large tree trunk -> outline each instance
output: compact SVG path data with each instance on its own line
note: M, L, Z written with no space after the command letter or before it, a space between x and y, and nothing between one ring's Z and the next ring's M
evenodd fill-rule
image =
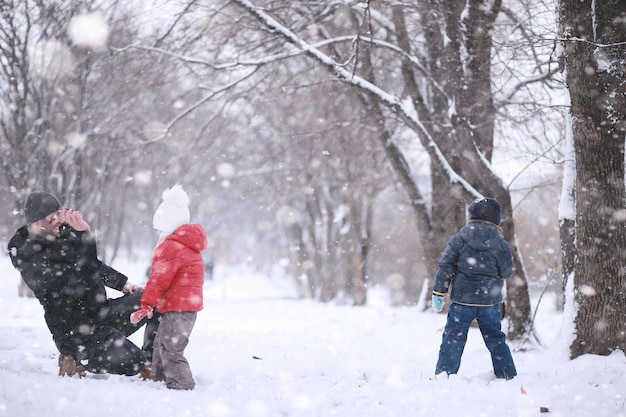
M626 3L622 0L605 0L598 2L591 0L561 0L561 9L566 48L565 57L568 87L570 91L573 134L576 163L576 251L574 286L578 311L575 319L576 337L571 347L572 358L588 353L607 355L617 349L626 350L626 261L625 217L626 193L624 182L624 155L626 108L626 97L624 63L626 52L623 35L626 30Z

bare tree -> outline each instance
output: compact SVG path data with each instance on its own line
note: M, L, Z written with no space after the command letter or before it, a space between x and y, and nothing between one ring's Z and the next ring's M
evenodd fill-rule
M436 0L415 5L388 1L378 3L314 2L265 2L263 9L248 1L188 2L168 6L171 13L146 41L143 31L126 17L126 2L111 2L104 11L112 30L107 53L72 44L63 27L75 12L64 6L65 16L57 18L58 29L46 38L63 40L76 66L66 79L46 86L52 105L41 105L49 114L36 120L57 120L55 142L61 144L57 153L42 150L42 157L52 159L49 178L17 170L19 178L48 178L67 199L90 210L115 249L123 243L130 248L147 234L152 213L162 188L182 181L199 200L196 208L219 244L240 252L243 259L259 258L268 265L288 254L295 276L307 276L307 290L324 300L347 294L357 304L365 303L372 253L372 218L380 204L378 194L395 192L396 181L402 184L413 212L424 253L414 257L432 272L440 252L450 235L465 222L465 204L480 195L496 196L505 206L504 233L515 244L510 191L491 168L494 133L502 119L512 123L521 112L505 110L528 105L534 82L549 79L550 70L536 51L531 78L517 71L510 91L488 75L494 58L506 55L509 45L493 42L493 33L512 40L509 20L518 28L526 28L516 17L520 10L503 9L499 1L485 8L480 1L467 2L467 9ZM524 267L517 252L518 274L508 289L512 336L526 332L529 304ZM405 302L416 302L422 286L422 276L409 276ZM431 167L413 163L412 152L428 153ZM268 227L290 209L296 216L281 217L284 228ZM513 74L513 68L504 65L501 59L498 73ZM430 185L417 175L418 170L429 170ZM530 43L536 35L520 30ZM63 107L56 96L61 91ZM27 192L27 185L15 188Z
M510 195L491 168L489 162L492 150L495 111L490 91L489 71L482 70L483 65L489 67L491 46L490 29L499 11L500 1L485 9L479 0L456 8L436 1L424 12L431 12L433 24L445 28L447 42L435 38L424 44L433 45L430 53L445 52L436 54L433 61L442 64L438 70L442 78L437 78L431 68L425 67L418 55L404 48L411 47L408 34L401 31L405 21L404 14L411 7L392 6L395 20L385 20L383 10L372 10L368 4L360 18L360 26L368 29L368 38L359 34L346 38L329 36L323 45L318 46L296 33L297 27L289 28L281 22L289 19L284 9L273 9L274 15L246 0L235 0L264 26L322 66L335 73L339 79L363 92L371 103L390 121L398 117L404 126L414 131L431 157L433 172L440 174L441 181L435 182L433 188L439 197L434 199L433 205L443 202L442 207L455 207L459 210L464 210L463 202L484 194L496 197L504 207L503 229L516 254L517 275L508 287L512 336L520 336L528 330L530 308L525 273L517 249L511 211ZM396 52L396 60L407 64L400 67L404 75L401 87L409 91L410 102L402 100L402 90L394 93L387 78L375 79L359 70L361 62L358 53L368 44ZM400 161L394 166L401 177L410 179L402 152L389 140L385 149L390 159ZM432 239L432 218L425 217L424 201L413 199L412 203L428 228L420 232ZM442 241L446 240L459 225L449 223L449 217L440 219L441 228L450 233L437 233L438 243L432 247L443 247ZM344 60L353 70L334 57L339 45L351 39L353 46ZM398 41L397 45L378 40L372 36L374 28L389 34L393 33ZM423 89L416 81L418 73L427 87ZM436 103L444 103L438 112L432 111ZM465 20L466 10L471 17ZM461 215L451 216L460 220ZM407 188L417 190L414 185Z
M165 81L171 74L166 68L167 62L157 66L146 53L110 53L107 43L126 43L140 36L140 31L132 21L131 7L122 2L108 3L108 9L94 9L97 2L29 1L22 2L4 1L0 7L0 58L1 84L0 144L3 150L1 165L4 181L10 188L15 206L14 213L19 213L26 195L34 189L44 189L57 194L63 203L77 208L86 213L93 228L99 230L103 257L113 258L125 237L125 231L152 215L135 209L142 206L131 195L138 197L137 190L151 188L152 178L142 177L141 172L152 171L151 163L146 156L159 151L147 143L154 133L150 128L164 114L175 113L169 93L162 88L171 84ZM81 19L100 25L103 32L98 40L85 42L83 33L74 34L69 29ZM158 197L158 193L150 189L148 195ZM129 208L123 203L127 198L132 201ZM15 223L23 221L16 216Z
M338 2L329 4L296 2L285 8L278 2L264 3L263 9L249 0L232 1L249 14L241 15L241 9L229 7L229 2L205 4L198 2L186 2L154 46L133 46L174 57L194 74L210 78L224 87L219 89L243 97L252 87L267 86L257 74L266 77L273 72L260 70L269 67L275 70L288 59L305 56L352 88L362 108L370 115L388 160L407 190L425 246L425 260L432 273L437 257L448 238L464 221L465 204L480 195L492 195L502 202L505 211L503 229L516 254L517 275L508 287L509 312L511 320L511 335L519 336L528 330L529 302L525 271L516 246L510 192L493 171L490 163L498 113L508 106L515 106L513 97L530 97L533 83L548 81L554 72L540 47L535 48L536 36L521 20L536 21L542 17L534 14L518 18L517 14L530 10L530 6L507 9L499 1L487 6L478 0L454 5L435 0L417 5L383 2L374 7L367 2L356 5ZM512 21L531 51L532 76L523 78L520 71L512 78L517 83L505 93L501 90L496 103L492 90L495 84L490 77L493 49L502 57L506 53L503 41L494 47L492 34L506 31L500 16ZM408 129L412 130L430 156L433 194L430 203L417 183L399 139ZM512 74L515 68L503 64L497 69ZM181 43L176 53L164 46ZM249 20L253 16L261 26ZM513 111L505 115L512 119ZM176 43L168 43L171 36Z

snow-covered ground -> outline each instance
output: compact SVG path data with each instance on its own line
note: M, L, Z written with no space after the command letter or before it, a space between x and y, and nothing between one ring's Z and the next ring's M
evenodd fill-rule
M83 379L58 377L57 352L44 322L41 308L35 299L17 297L18 275L4 255L0 260L0 416L14 417L71 416L176 417L196 416L237 417L321 416L358 417L413 416L446 417L563 416L626 417L626 358L621 352L605 357L589 355L570 361L560 340L561 316L548 307L539 314L537 328L551 346L544 350L513 351L519 375L511 381L494 380L488 353L477 330L472 328L459 374L448 379L433 376L445 316L410 308L387 308L382 291L372 291L370 305L362 308L321 304L295 299L288 284L280 280L216 266L216 278L205 285L205 309L200 313L186 353L197 383L195 391L184 392L167 390L162 383L143 381L138 377L88 375ZM114 265L136 282L142 282L146 264L123 263ZM143 335L139 332L132 339L139 343Z

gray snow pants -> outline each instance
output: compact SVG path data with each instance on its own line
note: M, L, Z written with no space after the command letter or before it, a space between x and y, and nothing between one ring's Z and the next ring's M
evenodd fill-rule
M167 312L163 314L154 342L154 347L152 359L152 368L150 378L156 381L165 381L167 388L181 390L191 390L195 388L195 383L188 362L184 356L184 351L188 343L190 335L196 320L197 312Z

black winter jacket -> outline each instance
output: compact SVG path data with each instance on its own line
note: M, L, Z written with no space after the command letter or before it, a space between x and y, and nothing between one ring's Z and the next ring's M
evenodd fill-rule
M511 249L496 225L488 222L472 220L456 234L451 238L438 264L438 269L433 288L433 292L440 295L445 295L452 284L452 290L450 295L451 301L459 304L488 306L502 303L502 295L503 281L512 275L514 269Z
M128 278L100 261L97 257L96 241L91 233L77 231L66 224L60 226L60 237L56 239L49 239L29 233L27 226L21 227L10 240L8 247L9 254L14 266L21 274L25 282L32 290L44 309L46 322L58 347L62 354L75 354L70 347L63 347L65 337L96 324L105 317L109 309L109 303L104 285L118 290L122 289Z

